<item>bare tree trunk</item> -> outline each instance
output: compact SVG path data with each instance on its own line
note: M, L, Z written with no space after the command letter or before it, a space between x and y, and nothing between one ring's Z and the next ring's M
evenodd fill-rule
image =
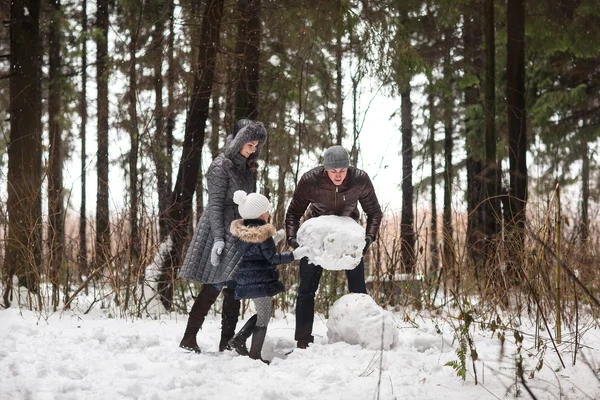
M438 233L437 210L437 196L436 192L437 180L436 172L437 168L436 157L435 128L436 119L435 114L434 94L430 92L428 95L428 100L429 114L428 127L430 134L430 149L431 175L431 239L430 243L431 261L431 273L434 277L439 268Z
M7 209L9 220L4 269L5 290L3 295L4 305L8 307L12 298L12 279L15 274L19 277L19 285L27 287L32 293L38 293L39 271L41 264L41 136L42 129L41 122L42 107L41 102L41 68L42 50L40 45L39 26L40 0L24 0L21 2L11 1L10 48L10 142L8 148L8 175L7 188L8 194Z
M79 228L79 253L78 257L80 276L81 281L83 276L88 276L89 272L87 249L87 215L86 204L87 198L86 193L87 189L86 185L87 181L86 176L87 161L86 146L87 108L87 29L88 22L87 9L87 0L83 0L82 7L82 51L81 55L82 63L82 84L79 104L81 120L80 136L81 144L81 198ZM86 287L86 295L87 293L87 285Z
M140 239L138 222L139 202L138 177L138 168L137 168L139 149L139 131L137 109L137 73L136 69L137 63L137 45L142 16L143 10L143 5L141 5L135 10L139 13L135 28L131 30L133 34L129 42L129 68L128 73L129 77L128 98L129 131L130 137L130 150L128 158L129 170L129 197L130 201L129 218L130 231L129 246L129 279L137 275L138 262L140 254ZM125 303L127 305L130 285L128 283Z
M163 304L167 311L171 309L176 268L181 264L184 244L189 228L193 195L196 185L199 168L200 155L204 141L205 131L209 110L209 103L212 90L216 55L219 44L219 38L221 19L223 11L224 0L215 0L207 5L203 19L200 45L198 55L198 68L193 85L189 112L185 132L181 159L169 214L170 236L173 243L166 265L162 266L158 290Z
M480 83L465 88L465 109L466 145L467 159L466 163L467 171L467 252L474 266L475 276L477 280L484 277L485 253L485 238L482 219L483 215L482 203L484 199L483 182L482 174L484 162L484 133L481 127L480 111L483 107L480 95ZM479 20L479 13L474 13L471 9L464 13L464 23L463 36L465 68L470 75L474 75L479 83L483 70L483 63L481 51L482 41L482 26Z
M174 20L174 0L169 0L169 26L168 49L168 70L167 77L168 111L166 121L166 172L166 187L170 189L168 195L171 196L172 192L172 174L173 144L174 142L173 133L175 126L175 102L174 98L176 77L174 55L174 39L175 35Z
M338 23L336 38L335 49L336 71L336 113L335 117L336 125L336 145L341 145L344 134L343 119L343 101L344 103L342 88L343 90L343 81L342 60L343 56L342 41L341 23Z
M495 121L496 117L495 104L495 33L494 0L484 0L485 52L485 99L484 103L485 119L485 195L486 201L483 205L483 217L484 231L487 242L486 251L486 260L491 267L494 262L494 254L496 250L495 243L496 237L499 231L499 210L498 201L496 197L499 193L498 182L499 184L499 178L497 170Z
M581 243L586 244L589 238L589 219L588 215L589 209L590 187L590 162L588 132L584 133L582 148L582 213L581 236Z
M261 0L238 0L238 10L239 14L238 31L238 39L236 47L236 52L240 58L238 60L238 78L235 96L235 119L238 120L244 118L255 120L259 119L259 64L261 33L260 13L261 11Z
M97 76L96 81L98 94L97 99L98 140L97 163L97 190L96 213L96 238L95 263L97 268L101 266L106 267L110 265L111 257L110 223L109 218L109 187L108 176L109 166L108 145L109 123L108 119L109 113L108 88L109 73L108 68L108 48L107 44L109 21L109 0L98 0L97 5L96 25L98 30L96 34L97 54Z
M511 258L509 275L515 282L519 281L517 269L524 244L524 234L523 230L525 226L528 179L526 160L527 146L525 88L525 7L524 0L508 0L506 20L507 26L507 110L510 187L510 197L509 242L508 246L511 253Z
M168 181L167 174L167 170L170 170L170 160L167 154L167 145L165 127L165 116L163 102L163 87L164 87L162 66L164 60L163 56L164 34L165 25L164 20L165 14L159 10L152 33L152 50L154 81L155 105L154 115L155 125L155 140L152 149L156 172L159 215L159 233L161 241L167 238L168 232L168 227L166 222L167 208L170 202L171 188Z
M64 192L62 178L62 168L63 164L62 155L61 97L62 75L60 69L60 57L61 35L60 27L62 19L62 12L60 0L50 0L51 12L48 40L49 44L49 91L48 104L49 138L48 185L48 203L49 223L48 234L49 252L48 256L52 286L52 304L55 312L59 304L60 284L59 280L64 250L64 211L63 200Z
M453 238L452 205L452 187L454 174L452 157L453 145L452 100L450 96L445 96L444 100L444 132L445 136L444 143L444 157L445 161L444 182L443 226L443 259L444 267L451 274L455 292L458 290L460 277L456 268L455 255L455 246ZM447 82L451 81L448 76L446 76ZM445 75L449 73L446 67ZM447 58L446 62L450 62Z
M413 198L412 167L413 156L412 137L412 103L410 97L411 90L409 85L406 90L401 93L402 155L402 197L401 226L400 233L401 241L402 265L406 273L412 273L415 265L415 253L414 249L415 245L414 224Z

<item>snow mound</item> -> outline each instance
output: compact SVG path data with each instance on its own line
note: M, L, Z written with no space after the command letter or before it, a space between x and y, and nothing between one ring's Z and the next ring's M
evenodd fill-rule
M372 350L389 350L399 344L398 330L397 325L391 313L382 308L369 296L365 294L352 293L344 296L337 300L330 309L329 319L327 323L327 335L330 343L341 341L350 344L357 344L364 348Z
M310 250L309 261L314 264L329 270L350 270L355 268L359 264L362 257L362 251L365 245L365 229L350 217L328 215L308 219L302 225L298 231L297 236L297 240L300 246L307 246Z

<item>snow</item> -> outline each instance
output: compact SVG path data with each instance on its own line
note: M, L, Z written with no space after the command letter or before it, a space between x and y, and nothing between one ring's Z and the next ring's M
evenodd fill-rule
M365 229L350 217L346 217L329 215L309 219L302 224L297 233L297 240L300 246L305 246L310 249L310 253L308 257L309 261L326 269L331 270L350 270L355 268L360 262L365 244Z
M479 382L475 386L471 358L467 358L467 377L464 383L446 363L457 359L453 323L457 317L407 311L394 313L398 343L389 350L368 349L356 344L329 341L327 335L331 324L345 330L338 322L329 323L321 314L315 317L315 343L305 350L297 349L286 355L294 346L294 315L279 312L270 324L262 356L273 361L269 366L230 351L219 354L217 348L220 335L220 318L211 313L198 337L203 354L188 353L177 347L186 324L186 317L174 314L161 319L116 319L108 317L108 310L93 309L89 314L75 314L68 311L48 315L11 308L0 311L0 400L95 399L178 399L265 399L270 400L293 399L440 399L449 400L513 398L518 387L522 398L529 398L522 386L515 386L515 359L523 355L527 383L538 399L600 399L598 372L600 357L600 332L591 328L583 336L575 367L571 365L572 342L558 346L567 368L562 368L550 344L546 350L542 369L529 378L538 361L532 335L526 334L523 347L519 354L511 332L507 331L504 345L488 331L476 330L473 336L480 360L475 362ZM534 325L528 325L529 333L533 333ZM335 315L337 303L330 312ZM359 315L351 319L357 323Z
M374 350L382 349L389 350L399 343L397 324L392 314L382 308L369 296L365 294L352 293L343 296L334 303L330 310L329 319L326 325L329 342L343 342L351 344L357 344L364 348Z

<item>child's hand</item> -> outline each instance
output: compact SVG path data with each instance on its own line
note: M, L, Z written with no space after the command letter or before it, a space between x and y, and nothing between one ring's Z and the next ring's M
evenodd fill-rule
M283 229L279 229L273 237L275 244L276 246L285 236L285 230Z

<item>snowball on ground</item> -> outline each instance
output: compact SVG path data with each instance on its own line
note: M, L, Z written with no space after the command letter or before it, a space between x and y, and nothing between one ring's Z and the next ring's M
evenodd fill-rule
M312 218L304 222L298 231L297 236L297 240L300 246L307 246L310 250L310 254L308 258L310 262L329 270L350 270L355 268L360 262L365 244L365 229L350 217L328 215Z
M397 324L391 313L382 308L369 296L365 294L353 293L344 296L337 300L330 309L327 325L327 335L330 343L337 342L344 342L350 344L358 344L364 348L372 350L389 350L399 344Z

